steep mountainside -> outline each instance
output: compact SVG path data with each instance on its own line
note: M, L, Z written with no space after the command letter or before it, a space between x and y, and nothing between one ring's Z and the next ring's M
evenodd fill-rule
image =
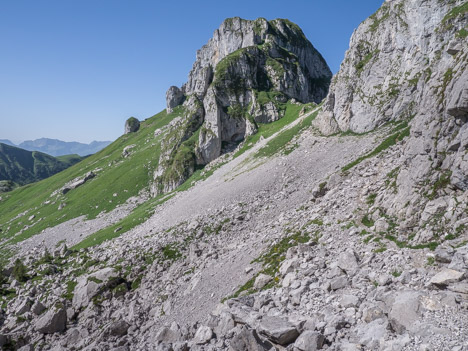
M165 193L174 189L185 181L198 166L206 165L226 151L230 151L248 136L256 133L259 123L266 123L278 120L284 116L288 101L297 101L303 103L320 102L326 94L331 76L328 65L307 39L299 27L287 20L279 19L270 21L260 18L254 21L244 20L237 17L225 20L206 45L197 52L197 58L189 75L188 81L182 88L172 87L167 91L167 109L170 113L175 107L181 104L179 119L163 142L159 166L155 174L154 194Z
M69 155L56 158L40 152L33 152L12 146L0 143L0 180L8 180L21 185L31 183L49 177L54 174L60 172L82 160L82 157L75 155Z
M393 186L376 199L375 208L384 208L387 214L395 217L401 238L408 239L407 235L413 235L416 242L435 240L447 229L458 225L459 215L434 218L428 214L440 216L448 207L453 210L459 205L452 205L453 195L468 190L468 123L468 53L466 49L467 3L462 1L386 1L376 13L364 22L352 36L349 49L339 72L334 78L322 112L315 122L322 132L329 134L340 130L361 133L371 130L387 121L407 121L411 129L409 140L401 149L397 166L391 172Z
M81 156L87 156L95 153L99 151L110 144L110 141L94 141L89 144L87 144L76 142L66 142L56 139L40 138L40 139L24 141L17 146L30 151L39 151L54 156L60 156L72 154L77 154Z
M382 351L465 351L468 332L468 248L467 98L468 80L464 78L467 60L466 32L468 3L460 0L391 0L356 29L339 73L334 78L324 104L315 105L316 97L309 89L306 101L288 94L305 94L293 89L309 66L298 48L305 47L297 27L285 21L227 19L200 53L185 87L168 89L168 109L143 122L99 153L53 177L0 197L0 256L17 258L0 271L0 346L5 349L48 350L201 350ZM282 89L265 91L269 123L255 121L258 76L244 72L270 72L267 56L276 57L256 40L259 32L273 46L285 47L295 56L280 60L285 70ZM201 170L203 150L213 150L214 159ZM150 199L146 196L152 186L153 194L173 188L191 174L176 190ZM233 100L242 107L237 125L232 124ZM240 142L225 137L233 127L245 138ZM217 84L216 75L223 66L228 73ZM255 134L247 135L243 125L259 128ZM241 91L230 83L242 77ZM252 28L253 34L245 35L243 28ZM297 71L287 65L297 61ZM210 148L221 141L221 149Z

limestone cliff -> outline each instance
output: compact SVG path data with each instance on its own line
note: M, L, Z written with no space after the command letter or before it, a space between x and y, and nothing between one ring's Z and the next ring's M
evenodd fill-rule
M213 36L197 53L197 57L186 83L182 88L172 87L167 92L167 112L173 112L179 105L180 119L163 143L163 150L158 169L155 174L155 185L152 191L156 194L172 190L188 178L197 165L204 165L215 159L223 153L223 146L228 149L242 141L246 136L256 133L257 123L267 123L283 117L286 103L292 99L304 103L321 101L326 95L331 77L330 69L320 54L306 38L299 27L287 20L279 19L270 21L260 18L254 21L237 18L226 19L215 32Z
M468 5L466 1L416 0L387 0L377 12L361 24L351 37L349 49L339 71L333 79L323 110L315 122L317 127L325 134L331 134L341 131L364 133L390 121L408 121L411 131L409 136L399 149L399 166L389 176L394 186L378 198L375 207L383 207L388 214L398 218L401 234L414 229L417 233L414 241L421 242L432 240L450 227L459 226L455 196L468 190L468 70L467 31ZM454 216L436 217L450 207Z

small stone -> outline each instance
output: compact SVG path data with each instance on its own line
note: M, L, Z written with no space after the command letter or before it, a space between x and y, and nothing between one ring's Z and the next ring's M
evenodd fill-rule
M110 325L110 334L114 336L122 336L126 334L129 327L129 326L125 321L121 320L114 322Z
M342 295L340 299L340 305L345 308L354 307L356 307L357 306L359 302L359 298L357 296L353 295Z
M337 290L345 287L348 285L348 281L346 277L342 276L335 278L332 281L331 279L330 286L331 290Z
M322 347L325 339L323 335L317 332L308 330L302 333L299 337L294 344L294 347L302 351L311 351L320 350Z
M40 301L36 301L31 308L31 311L36 315L40 315L46 308Z
M194 342L197 344L205 344L209 342L213 336L213 333L211 328L207 326L200 326L196 332L194 338Z
M255 279L254 286L255 289L260 289L267 285L267 284L273 280L273 279L271 276L263 274L259 274L259 276Z

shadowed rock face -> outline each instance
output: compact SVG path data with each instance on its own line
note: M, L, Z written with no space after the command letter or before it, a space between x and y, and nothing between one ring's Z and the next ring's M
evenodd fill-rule
M320 54L306 38L299 27L287 20L279 19L268 21L262 18L252 21L236 17L225 20L214 33L212 38L197 53L197 57L186 83L182 88L170 87L167 93L167 113L173 112L175 107L182 104L181 122L177 127L183 132L175 132L171 139L165 141L159 167L155 175L154 194L172 190L179 185L189 176L196 165L205 165L220 156L223 143L234 144L241 142L247 135L253 134L257 131L256 123L267 123L280 119L284 115L286 103L292 99L303 103L320 102L326 95L331 77L330 69ZM179 146L194 133L199 130L195 145L189 145L191 151L181 155ZM181 164L185 164L190 171L182 171Z

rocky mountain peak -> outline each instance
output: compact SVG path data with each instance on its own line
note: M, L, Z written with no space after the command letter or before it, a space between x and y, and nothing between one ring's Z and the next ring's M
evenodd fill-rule
M326 95L331 77L331 71L322 56L307 39L301 29L295 24L285 19L276 19L271 21L261 18L254 20L245 20L238 17L226 19L214 33L212 38L197 52L196 60L189 74L188 81L182 88L170 87L166 95L167 101L167 113L173 113L177 105L180 119L171 127L174 131L163 143L159 166L154 176L155 182L152 193L157 194L173 190L187 179L198 165L206 165L218 157L223 153L223 144L231 148L243 141L245 137L257 133L257 123L268 123L282 118L288 101L297 101L303 103L320 102Z

